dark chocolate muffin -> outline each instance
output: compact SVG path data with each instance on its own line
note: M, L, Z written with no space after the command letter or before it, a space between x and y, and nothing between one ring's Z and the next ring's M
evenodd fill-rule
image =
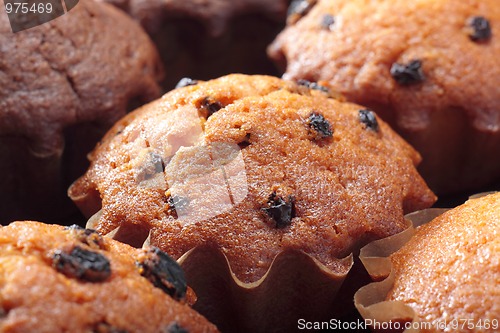
M161 78L162 72L157 51L142 28L121 12L110 5L83 0L68 13L48 23L17 33L12 32L6 15L0 15L0 172L0 223L6 223L18 219L37 219L53 222L61 219L62 223L69 213L76 210L66 195L66 188L89 166L85 156L116 120L125 115L126 111L159 96L160 89L157 83Z
M266 47L285 26L287 4L290 0L240 0L236 1L216 0L160 0L154 1L132 0L104 0L126 11L146 29L159 49L167 74L163 86L170 91L182 77L188 76L203 79L210 79L232 73L263 74L278 74L277 69L266 56Z
M370 107L420 152L423 158L420 170L431 188L441 194L454 193L481 188L500 178L500 91L497 80L500 75L500 63L497 56L500 52L500 7L497 0L468 0L464 1L446 0L424 1L387 0L375 1L320 0L316 1L300 1L308 10L293 13L287 27L268 49L270 55L276 62L286 65L285 79L326 80L350 100Z
M46 333L69 332L79 333L102 332L142 332L146 333L199 332L217 332L217 328L187 305L185 301L193 301L194 295L187 287L182 271L175 261L156 248L136 249L99 235L94 231L77 227L66 227L27 221L14 223L0 228L0 332Z

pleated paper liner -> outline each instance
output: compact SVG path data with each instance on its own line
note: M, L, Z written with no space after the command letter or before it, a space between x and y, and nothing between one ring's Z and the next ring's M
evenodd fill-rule
M408 228L398 234L379 240L370 243L361 249L360 254L360 259L373 280L375 281L359 289L354 296L354 302L357 309L367 324L376 324L372 326L372 332L393 332L416 333L422 332L419 328L417 315L413 309L408 305L400 301L387 301L386 297L393 287L394 279L390 255L398 250L410 240L419 226L429 222L451 208L430 208L408 214L405 216L408 223ZM482 193L471 196L470 199L474 199L494 192L487 193ZM410 328L405 330L401 329L397 330L393 328L398 327L402 327L406 326ZM388 325L389 321L394 324Z
M196 292L197 300L194 308L217 326L223 332L290 332L298 330L299 320L310 322L322 322L334 319L348 318L356 308L363 318L385 322L389 321L412 322L416 317L412 309L400 302L385 302L385 296L392 286L390 254L396 251L410 239L418 226L428 222L449 209L431 208L406 215L407 227L403 232L369 243L358 252L338 260L337 270L333 270L327 267L311 256L299 250L285 250L276 256L266 274L256 282L246 283L239 280L233 272L226 256L216 245L206 245L193 248L177 260L185 272L188 284ZM106 236L137 246L149 245L148 230L138 230L132 225L127 228L119 227ZM94 228L101 212L97 212L88 222L87 228Z
M352 255L339 261L341 265L339 271L332 271L310 256L300 251L283 251L275 258L266 274L255 283L245 283L239 280L232 271L225 255L215 247L205 246L193 249L180 258L179 262L184 270L189 284L198 296L198 301L193 307L217 325L222 332L293 332L297 330L299 320L314 321L330 318L336 310L338 293L353 264Z
M184 254L178 261L183 269L189 286L194 290L198 301L192 307L216 325L223 332L296 332L301 319L308 322L329 320L333 318L340 318L355 309L352 300L354 293L361 286L371 281L358 259L352 254L342 259L336 259L335 269L328 268L310 255L298 250L285 250L276 256L265 275L254 283L245 283L238 279L231 269L228 259L220 249L214 245L204 245L192 249ZM105 236L134 244L138 242L137 230L126 230L120 227ZM87 222L87 228L94 228L100 214L99 212ZM143 246L150 246L148 237Z

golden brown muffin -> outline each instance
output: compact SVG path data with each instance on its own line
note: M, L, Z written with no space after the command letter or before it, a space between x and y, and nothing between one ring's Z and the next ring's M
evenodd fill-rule
M430 206L436 199L416 171L419 155L372 112L357 105L345 103L329 97L327 87L312 83L297 84L266 76L229 75L212 81L203 82L176 90L126 116L111 129L90 156L91 168L69 189L69 195L88 217L101 209L93 218L92 223L99 233L106 234L120 227L118 238L139 245L151 230L149 242L177 258L191 249L203 245L213 245L225 254L237 278L244 282L255 282L265 274L274 258L284 250L304 251L334 271L339 264L339 260L369 241L396 233L404 228L404 213Z
M443 214L429 223L419 227L414 237L402 248L391 256L394 274L394 286L387 296L387 300L395 300L403 302L412 308L421 322L434 323L433 329L422 330L426 332L497 332L500 327L500 239L498 234L500 229L500 192L477 199L470 200L464 204ZM449 327L444 329L445 321ZM458 323L458 328L453 326Z
M326 80L350 100L372 108L422 154L423 160L420 170L431 188L441 194L474 189L492 183L500 174L500 91L497 79L500 75L500 63L496 57L500 52L500 7L496 0L421 0L417 1L395 0L365 1L361 0L321 0L317 1L300 1L307 10L300 11L289 18L289 24L268 49L269 56L286 67L285 79Z
M180 79L186 76L206 80L232 73L265 74L278 74L277 69L266 55L266 47L285 26L287 5L290 0L241 0L235 1L215 0L102 0L113 4L122 9L139 22L149 34L159 49L168 74L162 85L170 91Z
M161 92L157 82L161 77L161 68L157 51L144 31L134 22L112 6L87 0L83 0L68 13L48 23L17 33L12 32L6 15L0 15L0 171L0 223L7 223L16 219L41 219L52 221L65 217L70 209L75 210L66 194L67 187L89 166L85 156L116 120L125 115L127 109L134 108L159 96Z
M99 235L94 231L77 227L65 227L28 221L14 223L0 228L0 331L5 333L24 332L50 333L65 332L83 333L100 332L149 332L153 333L196 332L217 332L217 328L185 304L186 285L182 271L175 261L156 248L136 249Z

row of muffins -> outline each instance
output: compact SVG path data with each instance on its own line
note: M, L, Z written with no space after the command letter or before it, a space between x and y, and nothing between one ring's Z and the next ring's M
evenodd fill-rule
M66 227L26 221L13 223L0 229L0 263L1 267L0 328L2 332L204 332L217 332L217 328L187 306L197 300L187 286L182 271L175 261L157 248L151 247L136 249L78 226ZM413 237L408 231L369 244L362 254L365 260L387 255L396 248L388 263L368 264L369 273L379 280L381 274L390 275L385 281L372 284L360 289L355 296L356 305L365 319L375 324L375 332L383 328L412 328L414 332L497 332L499 327L500 271L498 232L500 211L500 192L471 200L419 227ZM257 302L258 306L239 313L239 323L262 320L259 316L267 304L277 305L271 297ZM255 326L253 331L289 331L288 326L274 322L274 327ZM269 276L275 283L268 291L287 282L283 276ZM303 298L309 302L301 305L314 305L319 299L313 294ZM256 301L257 294L244 297L239 293L237 301ZM306 273L308 279L318 273L313 269ZM221 301L214 297L211 305L219 306ZM413 220L417 214L426 215L426 210L413 214ZM284 319L279 313L273 320ZM319 267L303 265L301 269ZM307 286L299 293L311 291ZM265 312L266 317L277 312ZM203 281L214 281L204 276ZM326 292L324 283L319 288ZM199 260L194 266L200 268ZM313 277L312 283L319 282ZM233 328L225 331L238 331Z
M373 239L384 237L403 230L403 213L430 206L434 198L413 168L419 159L418 154L399 138L369 109L337 101L324 83L318 84L303 80L296 84L265 77L230 76L206 83L187 82L190 86L171 93L118 122L91 155L92 164L89 170L70 190L71 196L86 215L98 212L91 220L91 225L101 233L135 245L141 245L148 236L148 243L159 246L177 258L202 244L221 249L239 283L252 284L273 272L270 268L278 254L289 250L303 252L326 267L327 274L346 275L351 263L341 259ZM87 100L76 82L88 83L89 75L78 81L81 68L72 72L63 56L62 66L49 58L50 69L64 77L74 91L83 101ZM135 93L107 106L121 111L107 119L112 123L124 113L126 103ZM309 8L313 3L299 2L292 6L290 23L296 21L295 15L304 7ZM144 58L132 66L154 69L141 72L152 76L159 72L158 65L144 65ZM49 156L61 159L60 146L46 153L33 154L38 160ZM47 39L43 33L38 48L46 61ZM136 61L138 48L129 46L124 54ZM298 280L287 283L288 293L304 281ZM201 310L213 306L213 298L200 303ZM49 143L57 142L44 131L39 137L47 138ZM21 164L33 168L34 162L25 158ZM61 139L61 129L48 126L57 135ZM82 128L83 137L88 138L89 128ZM43 116L30 123L35 124L47 119ZM93 21L98 15L86 9ZM389 166L394 169L394 174L386 174ZM21 178L31 175L30 171L22 173ZM334 299L324 309L331 310ZM94 11L102 6L88 5ZM249 236L243 243L241 234ZM284 315L286 307L276 314ZM30 152L35 150L29 140ZM297 260L297 252L290 257ZM6 175L16 168L11 166ZM51 189L56 183L49 181ZM34 126L45 130L45 126ZM218 318L208 312L209 317Z
M499 13L494 1L462 1L442 0L431 3L425 1L408 4L404 1L387 0L380 3L329 1L293 1L289 8L286 28L276 36L286 19L286 1L268 2L249 0L234 4L209 0L203 10L189 2L166 1L145 4L133 1L112 3L132 16L144 29L109 4L84 1L68 15L18 34L12 34L6 14L1 16L2 70L0 100L3 112L0 120L2 160L0 170L8 176L2 178L0 195L4 206L0 210L0 222L4 224L16 219L41 219L51 222L63 220L76 211L66 195L66 188L89 167L85 156L111 126L127 112L160 96L163 89L171 90L183 75L209 80L233 72L278 75L264 59L266 46L270 58L285 69L284 78L326 83L349 100L373 110L424 156L419 171L434 192L440 195L459 194L486 188L498 188L499 172L499 140L498 91L494 79L500 71L496 56L499 46L496 38ZM274 22L273 28L255 35L242 34L226 37L244 17L253 19L249 30L254 31L267 22ZM175 28L198 25L206 27L206 33L185 34ZM228 57L254 66L216 66L210 62L216 58L223 64L229 63ZM213 54L180 46L179 41L214 50L225 50ZM246 45L232 49L224 46L237 44L235 40ZM219 38L224 47L211 43L212 38ZM252 42L266 40L266 45L255 46ZM201 68L213 69L205 73Z
M288 26L269 47L268 54L279 64L287 63L284 77L295 80L324 81L351 100L373 109L424 156L419 169L430 186L437 194L460 193L492 185L498 178L498 118L495 83L478 79L495 77L498 70L494 21L497 16L494 4L470 1L454 7L454 1L408 5L403 2L388 1L379 6L357 3L295 1L290 8ZM65 194L67 188L88 166L85 156L111 125L128 111L161 95L159 83L166 76L177 82L181 76L175 70L203 79L229 73L219 66L206 64L209 68L219 68L219 72L210 74L184 69L169 58L168 50L176 50L174 45L159 54L149 39L136 24L106 4L85 1L75 13L19 34L11 34L6 16L2 17L2 39L5 74L2 78L2 157L1 172L10 175L2 180L2 224L17 219L62 220L75 210ZM272 6L250 1L234 9L215 1L210 15L205 14L203 24L216 27L208 35L217 35L245 12L261 14L279 21L287 4L279 2ZM170 27L172 19L162 11L131 4L120 4L153 35L165 30L158 26L161 22ZM203 14L177 14L169 1L165 9L174 17L199 17ZM264 66L252 73L277 74ZM403 24L396 17L416 17ZM418 17L429 17L429 22L420 25ZM244 59L237 53L228 52L232 58ZM30 208L22 207L25 200L31 201ZM456 40L452 47L447 47L448 39ZM322 20L332 21L326 30ZM439 15L450 17L447 25ZM255 56L249 55L247 62L254 63ZM162 42L176 39L164 36ZM193 40L179 34L181 40ZM171 90L173 82L163 86ZM475 75L487 71L489 76ZM230 70L244 71L241 66ZM202 58L190 62L203 63ZM204 52L192 51L201 57ZM364 33L370 25L371 34ZM113 25L123 29L111 29Z

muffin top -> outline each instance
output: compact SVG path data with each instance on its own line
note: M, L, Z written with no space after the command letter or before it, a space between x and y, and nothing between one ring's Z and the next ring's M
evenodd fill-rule
M176 262L164 253L155 248L137 249L99 235L94 231L77 227L67 227L27 221L14 223L0 228L0 332L152 332L217 332L216 328L186 304L186 286L183 274ZM194 296L188 293L190 299Z
M244 282L254 282L264 275L276 255L285 250L303 251L335 271L343 258L368 241L397 233L404 228L404 213L430 206L436 199L414 168L420 159L419 155L372 112L360 106L336 100L325 85L303 81L299 84L266 76L250 76L236 74L205 82L184 81L188 86L176 90L126 116L109 131L101 143L90 155L91 167L69 190L69 195L87 216L101 209L92 219L91 224L102 234L108 233L119 227L121 235L139 244L151 229L149 242L177 258L198 245L214 245L226 255L236 276Z
M157 82L162 76L159 58L155 48L144 31L132 20L118 10L109 5L88 0L82 0L70 12L48 23L13 34L6 15L0 15L0 111L0 136L19 136L27 138L34 153L41 156L62 152L63 146L62 129L75 123L94 122L110 126L126 112L127 104L136 100L146 102L159 96L160 92Z
M475 332L496 332L498 327L476 327L480 319L491 322L500 318L500 240L499 236L500 226L500 192L476 199L470 200L458 207L443 214L429 223L418 228L414 237L397 252L391 256L395 280L393 288L387 295L387 299L401 301L411 306L415 311L419 319L426 322L440 321L465 320L470 319L474 324ZM466 326L456 330L470 332Z
M265 16L273 20L280 21L285 18L287 2L286 0L276 0L272 1L264 0L240 0L236 1L214 0L157 0L153 1L131 0L104 0L126 11L133 17L140 21L143 26L151 33L156 32L164 23L164 19L188 18L200 21L205 27L210 35L216 37L224 33L231 21L239 16L256 14Z
M496 57L500 52L500 7L497 0L420 0L416 1L396 0L367 1L363 0L313 1L303 0L297 10L291 10L287 27L268 49L269 55L277 61L286 65L285 79L327 80L350 100L371 107L385 119L409 131L418 131L428 127L432 112L446 109L461 110L475 128L481 131L498 133L500 129L500 109L498 105L500 94L496 78L500 76L500 63ZM447 130L446 124L442 124L443 130Z

